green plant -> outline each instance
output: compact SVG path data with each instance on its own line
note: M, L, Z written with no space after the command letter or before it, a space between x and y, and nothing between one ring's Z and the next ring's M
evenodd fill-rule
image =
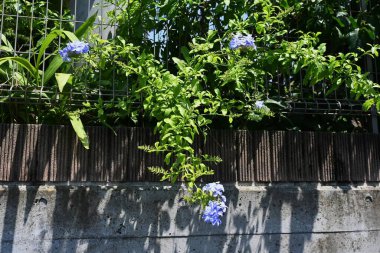
M66 38L72 41L76 41L89 32L96 18L96 14L94 14L77 30L75 34L69 31L61 30L54 30L45 37L41 42L39 46L33 49L34 55L29 59L19 56L11 56L0 58L0 66L3 64L8 63L8 67L2 69L3 74L12 76L16 81L21 80L28 80L28 82L24 81L20 84L35 86L33 87L42 87L47 84L54 75L59 89L61 92L68 81L69 83L69 79L70 74L61 73L57 72L63 63L62 57L53 53L46 57L45 58L46 51L54 40L59 37ZM75 131L83 144L85 148L89 148L88 138L87 135L83 129L83 125L79 117L80 110L73 112L67 112L67 114ZM14 64L21 68L21 71L15 71ZM9 43L5 43L8 47L8 51L13 49L9 47ZM49 66L43 69L44 64Z
M26 51L31 47L35 47L40 40L47 34L54 30L60 29L69 31L73 29L72 23L68 22L60 22L59 19L67 20L71 20L72 18L67 2L62 5L56 1L42 1L14 0L4 0L0 9L0 16L2 16L2 34L11 41L15 48L14 48L17 52ZM32 19L28 17L34 17Z
M329 93L333 92L343 85L350 87L353 97L367 97L366 108L374 103L378 104L379 98L378 86L368 79L356 62L365 55L377 56L378 46L371 46L370 50L363 50L361 55L352 52L335 55L326 55L326 44L319 44L318 33L304 33L298 30L298 40L287 40L283 38L287 32L284 20L290 15L295 8L287 8L276 5L269 1L254 1L247 10L247 16L245 21L238 17L229 22L230 30L220 37L217 31L209 31L206 37L193 38L189 51L186 47L181 48L183 60L173 57L173 61L177 69L173 72L163 69L153 55L142 53L134 62L135 67L125 64L119 64L128 74L138 75L138 87L137 91L143 98L143 108L145 113L156 120L155 132L161 137L153 146L141 146L146 152L164 152L166 168L149 168L151 172L162 175L162 180L169 180L173 183L179 180L187 182L187 189L191 196L187 200L191 203L196 202L206 206L206 195L197 184L200 178L214 173L207 165L211 162L220 162L219 158L204 154L198 155L192 146L196 135L206 136L207 128L215 117L228 119L229 124L233 124L235 118L243 118L248 121L259 121L264 117L270 116L288 103L287 99L278 96L279 92L276 87L266 89L264 78L276 75L288 76L304 74L304 85L317 87L323 80ZM227 45L235 33L251 34L253 30L256 34L257 48L243 48L232 51ZM257 102L263 100L259 107ZM303 87L296 86L295 90Z

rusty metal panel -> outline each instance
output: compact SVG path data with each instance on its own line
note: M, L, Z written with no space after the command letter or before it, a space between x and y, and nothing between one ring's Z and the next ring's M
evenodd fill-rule
M340 134L308 132L257 131L253 132L245 131L213 130L209 133L206 143L198 136L193 144L196 154L207 154L220 156L224 161L220 164L211 166L215 169L216 175L202 180L215 181L255 181L259 182L296 181L344 182L355 181L380 181L380 141L379 136L368 134ZM90 150L84 149L70 126L61 126L2 124L0 128L0 181L44 181L48 182L75 181L97 181L101 182L112 181L159 181L159 177L147 172L146 167L151 166L163 166L163 154L150 154L138 149L139 145L153 144L158 138L150 129L138 128L121 128L116 130L117 135L107 128L99 127L86 127L90 138Z
M351 167L351 147L350 145L351 141L350 134L336 133L333 138L334 142L334 167L336 179L336 181L341 182L347 182L351 181L350 175Z
M254 134L253 156L255 159L255 179L259 182L268 182L272 181L272 168L273 166L271 154L271 137L270 132L266 131L255 131Z
M116 134L112 134L109 136L110 140L109 139L110 145L110 156L109 158L111 162L111 168L109 172L110 173L108 177L111 182L127 181L128 164L129 156L129 149L128 145L129 141L129 132L127 128L119 128L114 130Z
M285 156L283 164L285 165L286 171L283 172L285 178L281 178L281 181L300 181L304 180L303 173L305 169L303 165L303 156L302 158L303 148L302 137L296 132L285 132L285 150L281 151L285 154Z
M128 144L129 149L128 170L127 177L127 181L138 181L141 179L140 176L140 169L142 168L146 168L145 161L145 155L144 151L138 149L138 146L144 145L148 145L145 141L144 135L146 130L141 128L131 128L129 129L130 133L130 140Z
M233 182L237 181L237 156L236 137L236 133L235 131L227 130L221 130L221 140L220 151L223 162L217 165L221 168L223 174L222 177L221 181L224 181Z
M19 177L19 168L20 164L19 162L22 157L22 151L20 146L20 142L17 141L18 137L22 138L19 131L19 125L15 124L12 124L10 130L9 134L8 139L10 145L8 146L9 150L8 149L9 154L8 158L9 174L9 178L8 176L9 181L18 181Z
M12 130L12 125L8 124L0 124L0 181L10 181L10 175L12 156L13 152L11 152L13 146L12 145L11 137L13 133Z
M250 182L255 181L254 176L254 165L255 160L253 147L254 139L253 141L254 136L253 133L246 130L241 130L236 133L237 142L238 162L237 160L238 167L237 165L238 173L238 181L245 182Z
M157 175L152 173L148 171L148 167L164 167L164 158L163 153L145 153L144 151L144 158L146 162L144 167L140 167L139 170L139 181L145 181L156 182L161 180L161 175ZM159 140L159 136L155 135L152 130L148 129L145 129L144 138L145 136L144 140L145 144L154 145L154 143L158 141Z
M319 173L319 181L324 182L330 182L335 181L334 160L334 148L333 135L332 133L328 133L316 132L315 134L316 138L316 142L318 147L318 151L319 165L320 166Z
M303 148L303 152L301 158L303 161L302 175L303 181L308 181L317 182L319 178L319 168L320 166L318 154L318 150L319 148L317 144L316 135L314 132L303 132L305 133L300 133L298 134L302 136Z
M367 179L369 182L380 181L380 136L378 135L377 135L368 134L363 137L365 141L366 153L366 157L367 161L368 171L367 173L368 177Z
M29 149L29 146L27 142L28 136L28 126L24 125L15 125L13 129L14 131L13 138L13 142L14 146L12 151L14 152L12 161L11 166L11 181L28 181L28 170L26 167L26 161L30 156L26 154Z
M282 165L282 170L280 176L280 181L291 181L289 182L298 181L302 181L302 173L304 169L303 166L303 160L302 155L303 149L302 136L300 136L298 132L289 131L291 132L282 132L283 145L283 149L280 151L283 155L281 159L284 162L280 162Z
M283 181L287 181L291 176L289 172L287 161L289 152L289 148L286 141L286 132L282 131L270 131L270 153L272 169L271 175L271 181L278 182Z
M351 174L350 172L351 177L351 181L362 182L366 181L367 176L366 175L368 168L367 155L365 150L364 135L365 134L360 134L352 133L351 136L351 144L350 142L351 150Z
M35 159L34 153L36 148L35 125L29 127L26 125L11 124L9 125L2 125L0 145L1 155L1 163L0 167L2 180L9 181L33 181L33 172L32 170Z
M205 180L210 181L214 181L233 182L237 180L237 158L236 139L235 132L227 130L211 130L207 136L203 151L206 154L214 156L218 156L224 161L217 164L210 164L210 166L216 173L212 176L205 178Z
M73 130L69 127L65 126L57 126L57 136L56 141L53 146L53 153L57 159L56 158L55 163L56 173L53 175L56 180L61 182L68 181L70 177L71 163L73 152L71 140L74 134ZM61 152L64 150L66 152Z
M207 135L206 139L203 146L202 152L209 155L218 156L223 159L221 155L219 147L220 145L219 133L218 130L211 130ZM208 164L211 169L214 170L214 175L208 176L203 179L204 180L208 182L211 182L219 180L219 182L222 177L222 172L220 167L220 163L218 164Z
M26 125L20 125L20 129L24 133L22 134L23 140L18 140L22 148L19 167L20 172L18 180L26 182L27 181L34 181L33 173L33 169L35 161L36 144L37 142L36 134L37 130L34 124L29 127Z
M318 181L318 154L315 143L314 136L312 133L304 132L285 132L285 141L284 145L285 149L286 150L282 151L285 155L280 163L287 165L282 165L287 169L282 171L283 175L280 179L280 181L291 181L289 182L300 181L304 182L311 181Z
M71 166L70 181L79 182L81 182L89 180L87 173L88 164L88 160L87 157L89 152L83 146L75 134L71 137L70 143L72 143L73 153L72 161ZM88 131L87 128L86 131Z
M85 172L87 175L88 180L95 182L98 181L105 182L109 181L108 175L108 171L111 170L111 165L112 163L109 156L110 146L109 139L111 134L111 130L103 127L98 127L94 126L92 127L87 127L86 129L89 135L90 149L86 151L84 158L87 164Z
M38 181L49 181L51 172L50 168L51 152L51 148L52 142L51 138L55 138L56 136L51 133L53 126L41 125L39 127L38 138L37 151L36 153L37 161L34 168L36 173L35 180Z
M68 180L68 174L71 168L67 158L71 151L71 143L68 141L67 136L70 129L66 126L51 126L41 125L36 127L39 129L35 133L37 145L33 156L36 161L33 165L32 169L35 174L34 179L36 181L48 181L59 182Z

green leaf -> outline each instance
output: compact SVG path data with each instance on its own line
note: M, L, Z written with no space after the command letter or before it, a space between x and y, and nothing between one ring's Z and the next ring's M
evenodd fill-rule
M190 57L188 48L182 46L181 48L181 52L187 62L190 62L191 61L191 57Z
M89 139L87 133L86 133L82 122L78 114L78 113L69 112L68 115L73 128L82 144L85 149L89 149Z
M77 36L73 33L69 31L61 30L54 30L49 34L47 35L45 39L44 39L40 48L39 53L37 59L36 66L39 67L41 63L41 60L46 50L52 42L54 39L63 34L64 34L68 37L71 42L79 40Z
M178 58L174 57L172 59L174 63L176 63L180 70L183 70L185 67L185 62L182 60Z
M79 39L75 34L69 31L67 31L63 30L62 32L67 36L69 40L73 42L74 41L78 41Z
M368 111L372 106L373 104L374 106L375 101L374 103L374 99L369 99L365 101L363 105L363 110Z
M272 99L268 99L264 101L266 102L264 103L269 104L274 104L280 107L285 108L286 108L286 106L280 102Z
M375 55L377 58L379 55L376 47L372 46L371 49L371 53Z
M62 30L55 30L53 31L45 37L41 46L38 54L36 64L36 66L38 69L41 63L41 60L44 55L46 50L55 38L62 34Z
M177 105L178 110L181 116L184 117L185 117L186 113L186 112L185 108L181 107L183 106Z
M63 61L60 55L56 55L53 59L52 61L49 65L47 69L45 70L44 75L43 84L46 84L53 76L59 68L62 65Z
M90 31L90 27L91 29L95 21L97 16L97 12L94 14L89 18L76 30L75 35L79 38L81 38Z
M358 43L359 37L359 28L354 29L356 30L351 31L348 35L350 49L356 48Z
M191 138L186 136L187 137L183 137L184 141L185 140L190 144L194 143L193 142L193 140Z
M36 68L26 59L21 57L3 57L5 58L0 58L0 65L4 63L5 62L9 61L13 61L17 63L22 67L32 74L34 76L36 76L36 72L38 75L38 72Z
M10 48L5 46L0 46L0 51L9 52L13 52L13 49Z
M374 31L375 30L372 30L368 28L364 27L363 29L367 32L368 36L373 40L377 39L376 38L376 35Z
M170 160L172 153L167 153L169 154L166 154L164 161L166 165L169 165L170 164Z
M55 73L55 77L57 81L58 85L59 91L62 92L64 88L71 76L71 74L63 73Z
M332 17L339 25L339 26L343 28L344 27L345 27L344 23L338 18L336 17Z
M6 50L10 50L13 51L13 49L12 45L6 38L2 33L1 36L1 40L5 46L1 46L8 49Z
M96 19L97 13L97 12L88 19L76 30L75 34L71 34L73 33L67 31L63 31L67 37L71 40L75 40L75 38L80 39L88 32L89 32L93 25ZM53 59L44 73L44 77L43 84L46 84L54 75L59 68L63 63L63 61L59 54L53 58Z
M164 121L166 123L173 127L175 127L175 124L173 120L168 118L165 118Z

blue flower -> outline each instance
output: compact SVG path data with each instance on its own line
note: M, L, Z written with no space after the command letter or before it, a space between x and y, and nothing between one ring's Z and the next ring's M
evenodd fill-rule
M213 182L215 183L210 183L206 185L201 189L205 192L213 193L212 194L214 197L223 196L225 200L225 197L223 195L224 189L223 185L217 182Z
M224 202L210 201L209 200L208 207L207 205L203 213L202 218L206 223L210 223L214 226L218 226L222 223L221 218L226 211L226 207L227 208Z
M256 108L261 109L263 106L264 108L264 102L262 101L256 101L255 104Z
M63 48L65 49L59 50L59 53L62 58L64 60L62 61L69 62L71 61L71 58L69 57L67 48Z
M229 47L233 50L240 48L251 48L256 49L256 47L254 39L251 35L244 35L238 34L234 36L230 42Z
M81 41L73 41L75 42L68 43L66 47L61 50L59 50L59 53L64 61L66 62L70 62L71 60L70 56L71 57L76 56L80 54L88 53L89 51L89 44Z

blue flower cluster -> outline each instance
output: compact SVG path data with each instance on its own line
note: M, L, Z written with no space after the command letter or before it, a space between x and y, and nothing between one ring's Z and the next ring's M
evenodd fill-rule
M224 189L223 185L217 182L215 183L210 183L204 186L202 189L204 192L209 194L216 198L218 200L212 201L210 200L203 213L202 218L206 223L210 223L215 226L215 225L219 226L222 222L221 223L221 218L226 211L227 207L225 203L227 198L223 195Z
M255 104L256 108L260 109L264 107L264 102L262 101L256 101Z
M66 47L61 50L59 50L59 53L63 60L63 61L68 62L72 61L70 57L74 57L80 54L88 53L89 51L89 44L81 41L73 41L75 42L68 43Z
M207 223L210 223L215 226L215 225L218 226L222 223L221 219L220 219L226 211L226 207L227 208L224 202L213 201L209 201L208 205L205 209L202 216L203 220Z
M229 47L233 50L240 48L251 48L256 49L255 41L253 37L250 35L244 35L238 34L234 36L230 42Z
M226 202L226 197L223 195L224 189L223 185L217 182L213 182L215 183L210 183L206 185L202 188L202 192L203 191L207 193L211 193L213 197L220 197L223 202Z

